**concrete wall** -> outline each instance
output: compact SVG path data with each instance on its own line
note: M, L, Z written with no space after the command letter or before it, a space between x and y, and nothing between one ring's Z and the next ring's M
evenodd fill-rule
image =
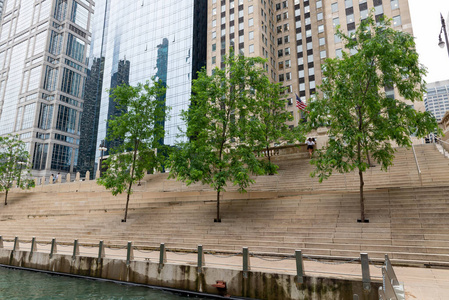
M203 273L198 273L197 266L166 264L160 269L158 263L146 261L132 261L127 266L126 261L115 259L84 257L78 256L74 259L69 255L54 254L51 259L48 253L34 252L31 256L29 251L16 251L0 249L0 264L19 267L77 275L144 284L168 288L182 289L188 291L263 299L274 299L278 300L297 299L344 300L353 299L353 294L358 294L360 300L378 300L378 288L382 285L380 281L371 283L371 291L363 291L362 282L357 279L350 280L344 279L309 277L305 276L303 284L296 284L294 275L256 272L248 272L248 278L243 278L243 271L203 267ZM227 291L219 291L211 285L216 283L216 280L224 280L227 284Z

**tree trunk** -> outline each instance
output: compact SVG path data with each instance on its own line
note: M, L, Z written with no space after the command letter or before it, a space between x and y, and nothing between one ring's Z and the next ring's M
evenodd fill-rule
M139 142L138 140L136 141L135 142L135 147L133 157L133 162L131 170L131 178L127 194L127 198L125 210L125 215L123 220L122 218L122 222L126 222L127 218L128 207L131 190L134 178L135 163L136 161L138 148Z
M274 175L274 173L272 171L271 162L271 158L268 144L266 147L266 148L268 160L269 175Z
M363 172L359 169L360 187L360 203L361 217L361 221L362 223L365 222L365 218L364 203L364 198L363 189L364 185L363 176Z
M5 201L4 205L7 205L7 201L8 191L10 190L6 189L5 194Z
M221 222L220 213L220 192L218 189L217 194L217 216L215 220L213 221L216 222Z

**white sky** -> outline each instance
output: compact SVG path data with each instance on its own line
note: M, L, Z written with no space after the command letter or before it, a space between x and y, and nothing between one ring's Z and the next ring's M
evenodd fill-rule
M413 32L416 39L417 50L420 56L420 62L428 68L428 73L425 81L428 83L445 80L449 80L449 56L446 47L442 49L438 46L438 37L441 27L440 12L443 16L448 26L449 0L409 0L410 11L412 20ZM442 34L443 42L444 40L444 34Z

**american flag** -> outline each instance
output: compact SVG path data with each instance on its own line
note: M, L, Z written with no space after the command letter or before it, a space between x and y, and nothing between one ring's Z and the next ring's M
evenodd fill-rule
M296 107L300 110L304 110L308 107L307 106L304 102L302 102L297 94L295 94L296 96Z

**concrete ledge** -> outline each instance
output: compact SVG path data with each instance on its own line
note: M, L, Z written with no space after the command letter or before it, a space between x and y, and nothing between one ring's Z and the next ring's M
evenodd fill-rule
M352 279L328 278L305 276L303 284L296 284L296 276L291 275L259 272L249 272L245 279L243 272L238 270L203 267L200 274L196 266L170 264L166 264L160 269L158 263L143 261L131 261L128 266L124 260L78 256L74 259L69 255L54 254L51 259L48 253L35 252L31 254L27 251L16 251L0 249L0 264L15 267L27 268L37 270L47 271L127 282L195 292L219 295L229 295L237 297L247 297L251 298L284 300L295 299L321 299L325 300L352 299L354 294L358 294L361 299L371 300L378 299L378 288L382 285L381 281L372 282L370 291L364 291L361 280ZM226 290L220 291L212 286L218 280L226 281Z

